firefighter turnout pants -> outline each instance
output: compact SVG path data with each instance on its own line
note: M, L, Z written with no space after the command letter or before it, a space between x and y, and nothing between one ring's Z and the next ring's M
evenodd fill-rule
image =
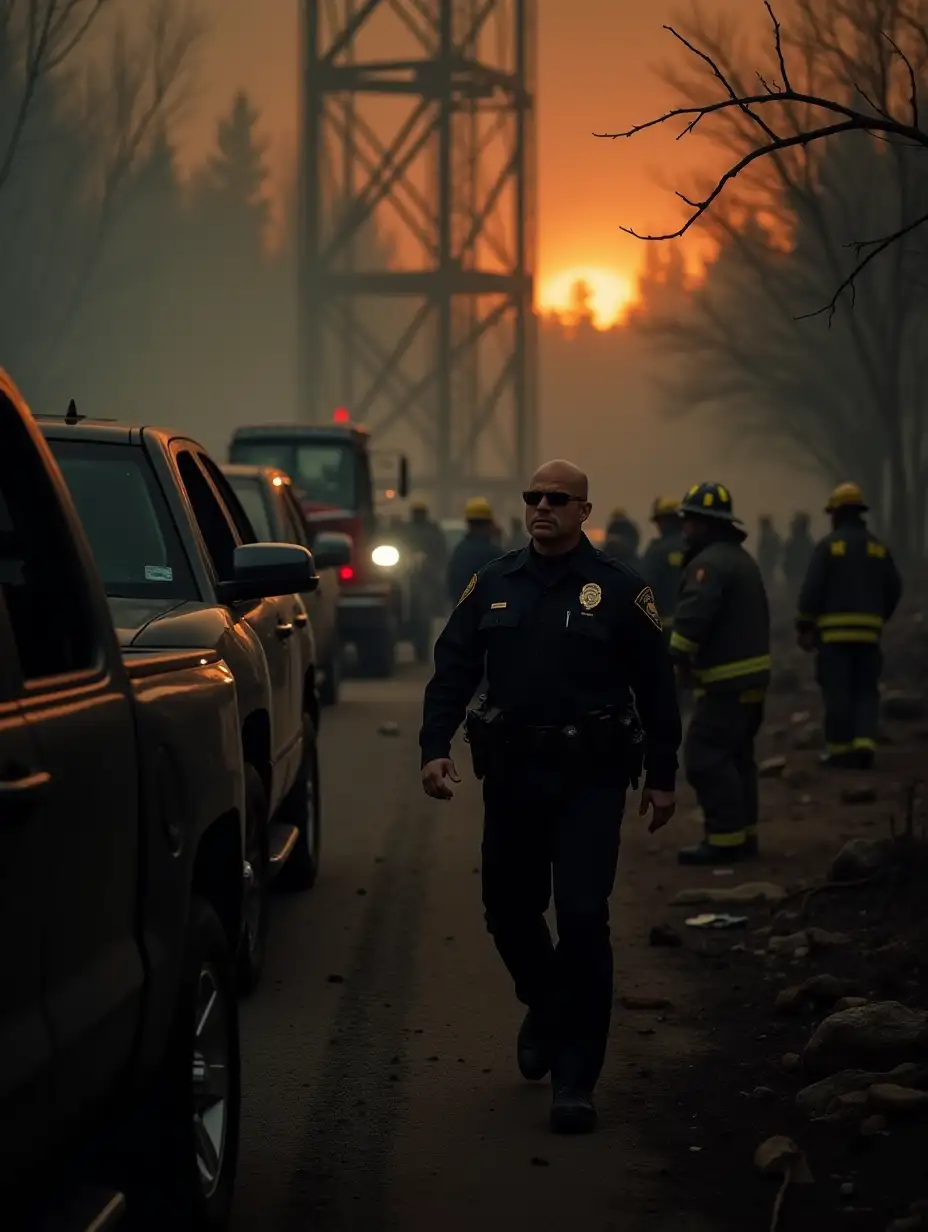
M824 727L827 752L831 757L846 757L855 753L874 754L879 720L879 683L882 667L882 654L878 644L834 643L821 644L817 655L816 676L823 698L825 716Z
M697 691L692 716L684 743L684 761L687 780L693 788L705 817L706 841L709 846L720 849L743 848L748 841L756 841L758 820L758 780L754 745L764 714L764 694L761 689L744 693Z

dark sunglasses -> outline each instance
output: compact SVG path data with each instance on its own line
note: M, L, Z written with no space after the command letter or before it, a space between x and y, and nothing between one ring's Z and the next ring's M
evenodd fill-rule
M546 492L530 490L522 492L523 500L527 506L536 507L540 505L542 499L547 498L548 505L553 508L563 508L572 502L583 503L582 498L560 491Z

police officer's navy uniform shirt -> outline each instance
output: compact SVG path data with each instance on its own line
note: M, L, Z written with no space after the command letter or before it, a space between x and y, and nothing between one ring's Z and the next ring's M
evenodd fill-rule
M489 703L500 708L512 721L534 726L565 725L604 707L625 707L633 699L647 737L646 785L663 790L674 790L681 729L673 671L651 590L636 572L593 547L585 535L576 549L563 557L541 557L531 545L503 556L484 567L470 581L435 646L435 672L425 691L423 727L419 736L423 763L447 756L469 701L486 671Z

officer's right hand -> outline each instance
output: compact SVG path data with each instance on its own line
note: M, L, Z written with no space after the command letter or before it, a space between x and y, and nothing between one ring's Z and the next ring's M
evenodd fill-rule
M438 758L426 763L422 770L422 781L425 792L430 797L441 800L450 800L454 794L448 782L461 783L460 777L451 758Z

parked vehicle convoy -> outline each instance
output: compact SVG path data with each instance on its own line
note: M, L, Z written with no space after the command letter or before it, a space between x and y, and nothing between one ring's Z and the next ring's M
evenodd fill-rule
M228 465L222 468L238 498L258 540L296 543L311 549L319 576L319 585L310 593L303 595L314 636L316 655L316 679L321 704L330 705L337 703L342 672L342 647L338 619L340 588L338 570L350 564L352 548L351 538L343 533L312 530L293 492L292 480L283 471L268 467Z
M416 585L416 561L407 560L401 545L394 542L378 515L373 469L374 455L368 432L361 427L341 420L335 424L314 426L294 424L242 426L233 433L228 457L231 463L275 467L287 473L312 529L345 532L353 541L352 560L339 571L342 590L339 608L339 624L342 640L356 647L361 674L386 678L394 672L396 643L406 640L412 642L418 658L426 658L431 648L431 615ZM408 493L408 469L404 457L398 457L395 476L389 480L389 493L402 500Z
M240 1076L235 957L244 928L245 768L234 677L213 644L120 648L93 557L62 476L13 383L0 371L0 957L0 1226L78 1232L112 1227L139 1211L151 1225L217 1232L229 1216L238 1152Z
M180 650L205 646L226 661L236 684L245 775L246 857L250 873L245 902L245 934L239 956L240 986L246 993L258 984L265 954L269 885L276 876L289 889L308 889L316 881L320 856L319 766L316 737L319 715L312 633L302 595L319 586L312 555L304 546L252 542L252 528L220 468L198 443L170 430L80 418L72 404L65 418L39 417L39 424L70 489L98 565L121 646L135 650Z

